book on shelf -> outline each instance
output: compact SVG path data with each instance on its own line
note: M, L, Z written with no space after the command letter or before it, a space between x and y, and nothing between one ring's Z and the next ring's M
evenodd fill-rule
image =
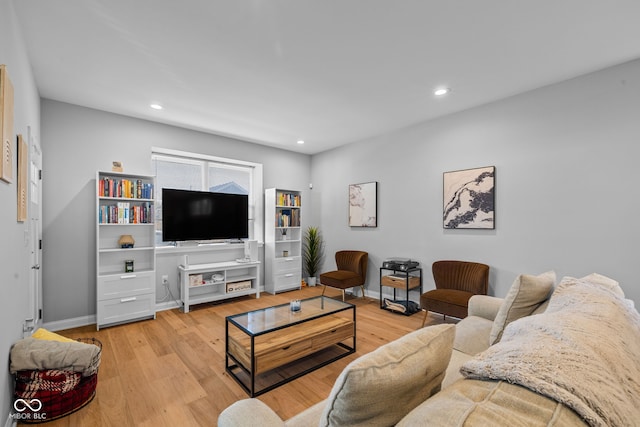
M101 197L124 198L143 199L153 199L153 184L149 182L145 182L141 179L133 180L122 178L115 178L105 177L100 179L98 185L98 195Z
M119 224L123 224L128 223L128 214L129 204L127 203L121 202L117 204L118 219L117 223Z
M301 200L299 194L289 193L277 193L277 206L286 206L297 207L301 206Z
M101 224L149 224L153 223L153 218L154 206L148 202L131 206L130 202L120 202L110 205L101 205L98 214L98 222Z
M276 226L281 227L287 227L289 226L290 218L290 211L288 210L283 210L279 212L278 212L276 216L277 216L276 221Z
M299 210L295 209L296 210L290 210L287 209L276 212L276 227L300 227L300 215Z

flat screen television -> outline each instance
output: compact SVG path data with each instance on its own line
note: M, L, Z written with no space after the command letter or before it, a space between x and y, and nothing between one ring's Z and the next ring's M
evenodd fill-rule
M248 238L248 196L244 195L162 188L162 241L179 241L230 240Z

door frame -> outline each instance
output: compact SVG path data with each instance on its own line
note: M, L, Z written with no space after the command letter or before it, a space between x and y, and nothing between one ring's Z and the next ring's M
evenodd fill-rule
M28 312L32 323L29 326L29 319L26 319L28 328L33 327L32 332L43 324L42 300L42 197L42 151L37 138L32 134L31 127L27 126L27 133L29 148L28 217L28 236L30 256L29 265L30 269L29 280L29 308Z

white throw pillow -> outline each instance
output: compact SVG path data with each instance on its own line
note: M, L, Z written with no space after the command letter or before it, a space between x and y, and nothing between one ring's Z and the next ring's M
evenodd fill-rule
M490 335L490 346L500 341L505 327L510 323L518 319L532 314L548 297L555 283L556 275L554 271L550 271L537 276L523 274L518 276L513 283L495 318Z
M433 394L439 391L451 356L455 329L454 325L444 324L419 329L385 345L351 362L343 371L335 382L320 420L319 426L390 425L394 425L408 413Z

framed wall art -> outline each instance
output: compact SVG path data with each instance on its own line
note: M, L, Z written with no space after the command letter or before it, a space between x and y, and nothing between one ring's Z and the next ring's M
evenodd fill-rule
M443 228L448 229L495 229L495 166L447 172L443 173Z
M0 163L0 179L8 182L12 182L13 166L13 146L14 96L13 87L9 78L5 64L0 66L0 129L2 149Z
M353 184L349 185L349 226L354 227L377 227L377 182L367 182L369 183Z

